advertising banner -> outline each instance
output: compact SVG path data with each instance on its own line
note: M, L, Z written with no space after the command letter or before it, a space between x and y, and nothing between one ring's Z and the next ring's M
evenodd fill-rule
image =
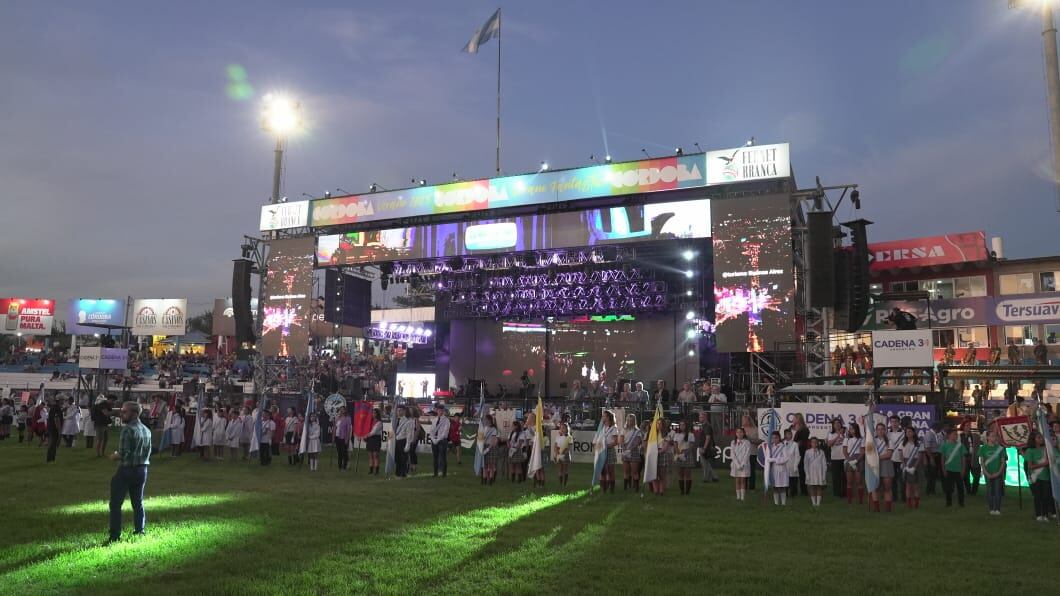
M994 306L990 297L972 297L967 298L931 300L931 327L959 327L984 326L988 324L988 315ZM894 307L916 316L919 321L918 326L928 327L928 305L926 301L888 301L876 303L872 306L862 328L864 330L889 329L894 328L886 320Z
M931 425L935 423L937 419L935 406L924 404L878 404L876 408L877 413L886 417L897 416L901 419L908 417L910 418L913 426L917 431L918 435L922 435L931 429Z
M44 336L51 335L54 319L55 304L53 300L38 298L0 298L0 313L5 313L4 325L0 329L0 333L11 335Z
M681 239L707 238L711 232L710 199L694 199L685 201L647 204L463 222L458 222L320 236L317 247L317 259L321 266L352 265L383 261L464 256L502 252L538 250Z
M775 195L745 200L715 200L711 202L714 258L715 332L718 352L758 352L775 349L776 342L793 340L794 334L794 301L795 293L792 250L790 198L786 195Z
M108 334L108 329L90 325L102 325L121 326L125 325L126 307L125 299L101 299L79 298L70 301L66 320L67 332L76 335Z
M989 313L989 323L999 325L1021 325L1037 323L1053 323L1060 322L1060 293L1052 292L1050 293L996 297L994 306Z
M311 237L288 238L271 241L267 266L263 329L263 351L266 356L306 356L308 352L312 304L311 299L313 279L315 239Z
M235 336L236 334L232 298L215 298L214 303L212 325L212 335ZM251 316L253 321L257 320L258 298L251 298Z
M878 368L905 368L928 367L933 366L932 350L932 329L920 329L909 331L885 330L872 331L873 365Z
M263 231L269 231L303 227L308 226L310 207L310 201L299 201L266 205L261 208L260 224L259 229Z
M123 370L128 368L128 350L121 348L83 347L79 351L79 368L88 369Z
M716 151L706 152L706 177L708 186L736 183L775 178L786 178L790 176L790 166L789 145L785 143L772 145L756 145Z
M867 413L867 407L863 404L827 404L784 402L781 407L775 409L777 417L774 421L774 428L783 434L783 431L794 424L796 414L802 414L811 436L821 439L825 439L830 431L832 420L837 417L842 418L845 427L859 423L859 418ZM758 415L760 437L766 438L769 426L770 410L765 408L759 408Z
M439 214L537 205L591 198L626 195L705 186L704 154L652 159L481 180L459 182L313 201L311 212L311 227L318 227Z
M988 255L984 231L977 231L939 236L908 239L869 244L870 260L870 270L875 271L904 268L982 261L988 260Z
M187 308L187 299L138 299L134 301L132 311L132 334L139 336L183 336L186 332Z

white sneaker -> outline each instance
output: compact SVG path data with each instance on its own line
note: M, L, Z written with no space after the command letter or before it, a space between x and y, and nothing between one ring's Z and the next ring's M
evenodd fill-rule
M1038 516L1037 518L1036 516L1036 521L1040 522L1044 522L1048 520L1043 516Z

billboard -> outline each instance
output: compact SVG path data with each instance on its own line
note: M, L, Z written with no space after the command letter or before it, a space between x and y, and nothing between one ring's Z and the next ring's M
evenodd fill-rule
M104 299L78 298L70 301L66 320L67 332L76 335L106 334L110 332L107 328L91 326L96 325L125 326L126 308L126 301L122 299Z
M678 239L707 238L711 233L710 199L698 199L685 201L634 205L569 212L534 215L389 229L320 236L317 248L317 259L321 266L353 265L394 260L465 256L503 252L538 250Z
M131 327L133 335L144 336L152 335L169 336L183 336L186 331L187 309L187 299L138 299L133 302Z
M1020 325L1038 323L1053 323L1060 322L1060 294L1054 292L1050 293L996 297L994 306L989 313L990 323L1001 325Z
M884 330L872 331L873 361L873 366L879 368L902 368L933 367L932 350L933 346L931 329L919 329L910 331Z
M124 370L128 367L128 350L123 348L87 347L81 347L79 351L79 356L78 367L84 369Z
M746 199L716 200L711 203L714 256L715 331L718 352L736 352L773 350L777 341L791 340L794 336L794 282L789 197L785 194Z
M4 323L0 330L0 334L19 335L46 336L51 334L54 318L55 304L53 300L38 298L0 298L0 311L5 315Z
M966 327L987 325L988 313L992 308L992 299L987 297L972 297L953 299L939 299L930 301L930 327ZM928 326L928 301L885 301L873 304L865 321L862 326L862 330L890 329L894 327L886 321L893 308L898 308L903 311L915 315L919 321L918 325Z
M271 241L267 264L263 324L262 349L265 356L304 356L308 354L309 329L311 317L311 297L313 281L315 238L310 237L280 239Z
M212 335L231 336L236 336L233 304L232 297L214 299L212 326ZM258 298L251 298L251 316L253 321L257 320Z
M880 271L894 269L983 261L988 260L988 255L984 231L977 231L939 236L908 239L886 242L872 243L868 245L871 260L870 271Z
M706 152L706 169L707 185L729 184L776 178L786 178L790 176L790 168L789 145L785 143L772 145L756 145L716 151Z
M310 201L296 201L298 202L279 203L262 206L261 210L259 230L264 231L269 231L303 227L308 225L310 206Z
M400 218L548 204L582 199L644 193L706 186L704 154L695 154L602 165L566 170L546 171L530 174L421 187L312 201L311 226L316 227L369 222Z

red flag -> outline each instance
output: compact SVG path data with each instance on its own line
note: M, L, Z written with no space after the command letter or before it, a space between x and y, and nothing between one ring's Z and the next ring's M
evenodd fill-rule
M1000 445L1007 447L1017 447L1021 448L1027 446L1030 433L1030 422L1028 416L1015 416L1013 417L1003 417L995 419L994 424L996 424Z
M372 408L369 402L359 401L354 403L353 431L356 437L363 440L371 431L374 422Z

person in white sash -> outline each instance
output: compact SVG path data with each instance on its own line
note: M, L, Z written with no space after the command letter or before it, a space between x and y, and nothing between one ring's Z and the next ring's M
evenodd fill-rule
M994 430L989 430L986 436L986 443L979 446L977 456L987 483L987 502L990 515L1000 515L1002 502L1004 494L1004 484L1007 460L1007 456L1005 448L999 445L997 436Z
M243 461L249 461L249 456L250 448L256 428L255 422L253 418L251 408L244 406L242 409L241 421L242 425L242 435L240 439L240 445Z
M852 504L853 495L856 487L859 505L864 503L864 486L862 482L862 474L864 467L864 442L861 436L860 424L850 424L846 440L844 444L844 458L847 481L847 489L846 493L848 504Z
M751 442L747 439L743 428L739 427L735 429L735 438L730 447L731 456L730 473L735 480L736 500L741 501L745 500L747 489L747 481L751 473L751 466L750 462L752 450Z
M832 421L832 428L826 438L826 443L829 449L831 471L832 475L833 495L837 498L842 498L846 493L845 455L843 449L847 434L841 418L837 416Z
M56 407L63 407L63 420L61 433L67 447L73 447L75 439L81 428L81 412L80 408L72 397L58 399ZM65 404L60 401L65 399Z
M82 415L82 431L86 444L86 448L93 448L96 434L95 425L92 419L90 408L86 406L85 409L88 413L88 415ZM87 394L84 398L87 399Z
M199 424L197 440L200 451L200 456L202 460L207 460L210 455L213 439L213 418L211 408L204 408L199 413Z
M494 484L496 477L498 464L500 457L499 436L494 415L488 414L483 419L485 423L479 431L482 436L483 448L483 460L482 483L490 485Z
M893 452L891 448L886 426L882 423L876 423L874 446L877 452L879 460L879 483L876 490L869 495L875 512L880 512L881 497L884 504L884 511L888 512L892 511L893 502L892 487L894 472L892 461Z
M166 424L171 448L171 455L175 457L181 455L185 434L185 414L182 406L178 404L172 408Z
M806 476L805 480L810 492L811 504L815 507L819 507L822 503L823 494L827 481L828 464L826 455L818 438L811 437L809 446L803 458L803 467Z
M212 442L213 444L214 457L219 461L224 461L224 451L227 437L226 432L228 422L222 407L214 411L212 424L213 430Z
M230 413L225 433L225 443L229 449L230 458L233 462L239 460L239 451L240 443L243 432L243 420L239 415L237 409L233 408Z
M623 430L619 438L622 445L622 452L621 456L624 476L624 492L632 487L635 491L639 486L640 470L640 463L642 456L643 435L638 427L635 415L627 413Z
M666 487L667 473L673 458L671 438L672 433L668 431L668 423L666 419L660 418L656 424L656 434L658 442L658 453L656 465L656 478L652 483L652 492L658 496L664 496Z
M888 425L887 437L888 447L891 451L892 483L892 501L898 501L899 495L903 494L903 479L902 468L903 456L900 448L905 435L901 422L898 416L892 414L888 419Z
M1048 452L1045 450L1053 447L1047 446L1043 434L1034 431L1024 455L1028 470L1028 480L1034 499L1034 507L1036 522L1047 522L1050 514L1055 515L1055 507L1052 494Z
M902 466L903 484L905 492L906 505L908 509L918 509L920 501L920 484L924 476L924 471L928 461L928 456L922 448L917 431L912 426L904 428L904 436L900 448L902 459Z
M515 420L512 425L512 430L509 435L508 440L508 453L509 471L510 483L521 482L525 480L523 473L523 462L526 461L525 438L521 421Z
M767 451L766 462L770 464L770 477L773 489L773 500L775 505L787 505L787 490L789 486L788 462L790 457L790 448L782 442L780 433L775 431L770 438L771 441Z
M552 461L557 464L558 471L559 475L558 480L559 485L563 486L567 486L568 471L571 460L571 455L570 451L572 444L572 437L570 436L569 425L564 422L558 424L556 439L552 443L551 447L552 455Z
M799 465L801 460L798 443L793 440L793 428L788 428L784 433L783 445L788 451L788 460L786 465L789 478L789 488L788 492L789 496L794 497L798 496L799 486Z
M602 439L603 443L602 448L606 450L605 457L605 461L600 478L600 484L601 488L605 493L609 487L612 494L615 489L615 476L614 467L617 460L617 447L619 440L619 433L615 424L614 413L608 409L603 412L603 428Z
M679 488L682 495L690 494L692 483L691 477L693 469L697 466L696 457L696 440L688 422L682 419L679 423L678 428L673 438L675 446L676 460L678 471Z
M309 466L309 471L317 471L319 463L319 454L321 450L321 427L318 421L316 413L311 413L308 421L305 425L304 431L306 434L306 452L308 456Z

